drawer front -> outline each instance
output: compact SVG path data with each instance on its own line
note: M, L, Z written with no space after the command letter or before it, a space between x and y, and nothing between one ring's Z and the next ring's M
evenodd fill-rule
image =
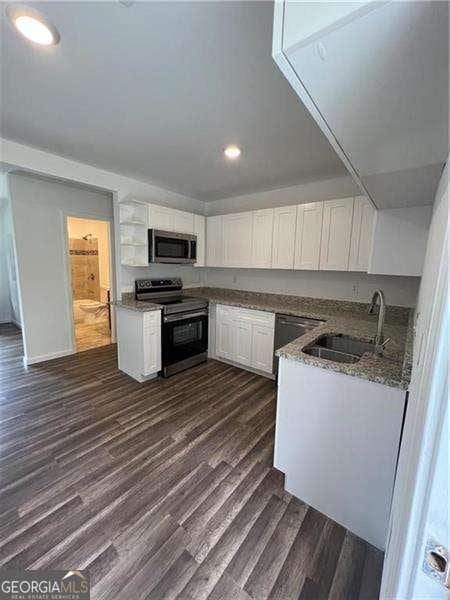
M225 315L235 320L238 320L269 327L274 327L275 319L275 314L270 312L225 305L218 305L217 307L218 315Z

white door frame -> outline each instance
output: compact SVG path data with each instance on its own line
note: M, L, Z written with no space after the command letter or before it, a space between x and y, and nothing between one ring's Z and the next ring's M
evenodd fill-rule
M447 230L440 259L439 272L435 293L427 340L423 351L424 359L419 371L413 374L410 392L410 402L414 399L414 412L411 416L411 421L406 421L393 499L390 528L390 533L384 566L380 598L385 599L410 599L416 573L422 562L423 538L431 490L431 483L434 472L440 440L440 431L446 410L447 396L444 392L448 377L447 357L442 355L445 351L444 336L448 336L448 297L447 293L448 277L448 228Z
M89 220L96 220L106 222L108 226L109 250L110 301L115 301L116 278L115 263L114 223L113 216L106 216L75 209L67 210L63 208L60 212L63 236L62 245L65 256L64 266L65 297L68 320L71 324L70 337L70 345L73 353L76 353L75 332L75 326L73 310L73 298L71 280L71 276L69 252L69 239L67 223L69 217L79 218ZM116 343L115 311L111 310L111 342Z

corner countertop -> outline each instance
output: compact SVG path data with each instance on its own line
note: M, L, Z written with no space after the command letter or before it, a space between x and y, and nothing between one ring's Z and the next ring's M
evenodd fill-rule
M121 301L114 301L109 304L114 306L131 310L138 312L147 312L161 310L162 306L155 303L143 301L136 301L133 293L122 293Z
M361 303L285 295L216 288L203 287L186 289L184 294L205 297L212 303L229 305L277 313L320 319L326 322L278 350L276 354L281 357L329 370L335 371L392 387L407 390L410 380L413 334L413 309L395 306L387 306L384 334L391 339L382 356L366 354L356 363L339 363L311 356L303 352L304 348L326 334L343 334L367 341L372 341L377 328L377 316L367 314L367 303Z

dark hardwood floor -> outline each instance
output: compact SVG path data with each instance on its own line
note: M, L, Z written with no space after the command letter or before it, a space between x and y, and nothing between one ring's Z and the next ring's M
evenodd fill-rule
M272 381L214 360L166 380L159 379L141 385L117 370L115 346L107 346L27 368L23 367L20 332L13 326L0 324L0 567L89 569L94 600L181 600L346 599L377 599L383 555L318 512L283 491L283 475L272 467L276 391Z

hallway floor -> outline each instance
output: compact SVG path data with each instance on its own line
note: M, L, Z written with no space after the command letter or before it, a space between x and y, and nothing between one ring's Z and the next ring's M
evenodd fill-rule
M20 332L13 326L0 324L0 568L57 569L89 569L93 600L220 600L326 600L375 600L378 596L383 554L283 490L283 474L272 467L276 397L273 381L213 360L167 379L158 378L141 385L118 370L116 348L112 345L24 368Z
M75 339L77 352L83 351L94 348L111 344L111 336L108 321L100 321L97 323L77 323L75 326Z

